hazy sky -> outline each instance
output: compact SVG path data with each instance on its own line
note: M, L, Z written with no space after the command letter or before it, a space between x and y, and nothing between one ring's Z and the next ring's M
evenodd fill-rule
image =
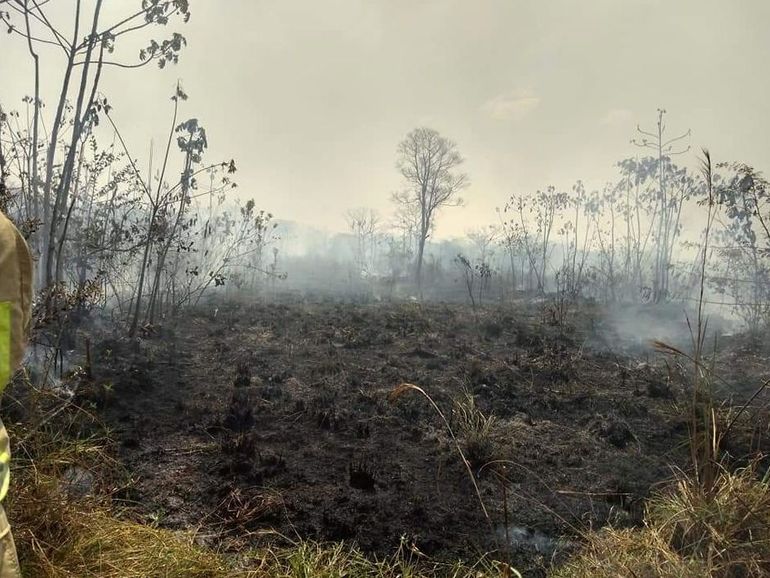
M513 193L525 193L550 184L566 187L580 177L588 188L598 188L614 174L613 162L638 152L630 143L637 123L653 128L657 106L667 108L671 131L693 129L693 150L708 146L716 160L741 160L769 169L770 115L768 59L770 55L770 0L755 0L191 0L191 22L176 26L189 40L178 66L106 70L103 85L135 156L146 162L150 138L162 143L170 121L170 96L178 77L189 95L181 117L198 117L210 135L209 159L236 158L240 191L280 217L334 230L344 229L344 211L355 206L377 207L385 216L391 211L390 194L402 186L394 165L396 145L411 128L429 125L457 142L473 185L465 191L467 207L447 210L440 218L438 236L452 236L496 220L495 210ZM0 36L0 102L7 108L20 107L19 98L32 92L30 60L19 37ZM58 53L45 51L44 95L51 103L58 84ZM140 0L105 0L111 14L127 13ZM51 0L60 16L71 14L72 0Z

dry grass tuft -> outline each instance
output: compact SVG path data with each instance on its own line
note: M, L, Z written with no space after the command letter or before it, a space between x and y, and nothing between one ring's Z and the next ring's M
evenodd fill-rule
M67 408L67 412L56 413L63 421L28 430L18 425L13 433L16 440L12 489L6 502L24 575L37 578L437 578L514 578L517 573L503 563L483 559L473 564L445 564L432 561L406 543L388 560L372 560L351 544L326 544L304 541L279 546L222 554L197 544L192 533L175 532L127 520L114 508L111 496L122 481L114 476L120 465L112 459L108 436L79 439L77 424L83 425L82 412L75 408ZM98 427L89 415L85 420L98 432ZM406 386L401 393L412 390L418 386Z
M426 562L423 555L414 551L404 542L390 560L372 561L353 546L342 544L325 545L312 542L303 542L286 549L271 549L262 554L260 560L255 566L255 578L514 578L520 575L505 564L484 559L471 566L460 562L443 564Z
M689 358L690 356L678 348L659 340L651 340L650 344L653 349L661 353L676 355Z
M426 399L442 421L447 430L464 465L477 497L482 512L490 527L493 532L493 525L476 480L476 478L455 434L446 417L430 395L424 389L417 385L409 383L401 383L389 393L388 398L391 403L395 403L401 396L410 391L414 391L418 393Z
M667 577L757 578L770 575L770 487L765 480L758 481L755 468L747 468L734 473L723 472L716 478L712 493L704 493L696 480L682 476L671 491L656 495L648 505L645 528L637 530L604 530L588 536L588 543L579 554L554 574L552 578L604 578L626 576L640 578Z
M497 422L495 416L491 415L487 416L477 406L473 394L465 390L460 397L454 400L452 414L460 434L464 440L465 454L470 463L476 468L480 468L497 457L495 445L493 438L493 432Z
M217 578L233 575L225 559L215 553L194 544L192 537L121 519L111 506L108 491L112 483L109 472L115 465L102 443L107 440L71 440L51 431L37 431L19 446L14 463L13 482L6 506L9 514L24 575L45 578L143 578L148 576ZM83 495L71 496L71 486L79 483L62 481L74 470L86 479Z
M465 390L460 397L454 401L454 406L453 411L461 432L466 438L479 438L484 439L488 438L491 434L496 422L495 416L486 416L477 406L473 394Z
M22 567L27 576L66 578L137 578L150 576L215 578L233 575L225 559L215 553L195 545L192 540L163 529L117 519L108 511L92 508L79 509L65 504L48 502L43 504L41 500L37 511L48 519L30 530L22 521L16 522ZM60 543L48 542L55 537L60 538ZM56 518L51 521L52 510Z

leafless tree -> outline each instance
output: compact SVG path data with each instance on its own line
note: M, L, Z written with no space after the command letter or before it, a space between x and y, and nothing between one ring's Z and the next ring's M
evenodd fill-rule
M41 258L40 281L44 288L61 281L61 269L56 260L67 240L68 221L78 188L79 162L88 139L102 112L109 108L107 101L98 91L104 68L130 69L142 67L154 61L160 67L177 62L181 50L186 42L184 37L175 31L169 39L159 41L152 39L140 52L138 61L126 61L115 58L116 45L121 44L124 36L138 37L138 31L168 24L171 18L178 17L186 22L190 16L188 0L146 0L111 23L104 23L101 18L103 0L96 0L92 7L78 0L75 4L74 22L69 30L57 28L49 14L49 3L37 0L0 0L0 23L6 26L8 33L24 38L34 66L34 95L28 99L34 110L25 162L30 201L26 217L41 229L41 234L31 239ZM56 102L55 115L43 143L41 131L46 125L41 115L43 105L40 69L43 48L51 48L54 55L60 55L64 57L63 77ZM39 153L44 153L45 158L39 160Z
M474 248L479 259L483 262L487 262L490 257L494 254L494 244L500 235L500 231L498 226L493 224L485 227L478 227L467 231L467 236Z
M407 188L404 192L394 195L394 201L416 216L417 224L417 250L415 276L418 287L421 292L423 260L426 242L430 235L438 212L442 207L457 206L463 202L458 193L469 184L467 175L457 170L463 161L455 143L440 135L437 131L427 128L417 128L408 134L398 147L398 157L397 166L406 182Z
M354 236L354 253L355 263L358 269L359 274L366 273L371 275L374 261L377 241L377 237L380 225L380 218L376 210L361 207L347 211L345 216L350 231Z
M549 258L552 250L551 237L556 222L569 201L567 193L558 192L551 185L544 191L538 190L536 194L528 197L512 195L503 212L513 211L518 215L518 228L523 245L530 267L530 275L534 274L537 284L539 293L545 294L546 288L546 277L549 267Z
M685 171L678 169L673 165L671 157L689 151L689 145L683 147L681 142L690 137L690 131L668 139L664 117L666 110L658 109L657 131L648 132L636 127L640 137L631 142L640 147L653 150L657 155L657 171L658 187L656 203L655 246L655 258L653 282L653 293L656 301L665 300L668 295L673 250L680 231L680 220L683 201L692 194L692 179L688 177Z

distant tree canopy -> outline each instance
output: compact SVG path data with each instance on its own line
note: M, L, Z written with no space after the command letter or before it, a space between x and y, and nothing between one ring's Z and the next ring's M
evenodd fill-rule
M415 275L418 287L421 287L424 252L426 242L432 231L438 211L443 207L461 205L463 200L457 194L469 184L467 175L458 170L464 160L460 154L454 142L442 136L435 130L423 127L412 130L399 145L397 167L405 181L406 190L394 196L394 201L413 216L416 225L417 249Z

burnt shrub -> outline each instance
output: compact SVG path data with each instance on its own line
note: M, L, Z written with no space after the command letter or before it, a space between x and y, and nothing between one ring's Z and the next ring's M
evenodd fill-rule
M675 398L669 382L651 379L647 381L647 393L650 398L671 399Z
M235 388L233 391L228 409L223 422L224 427L233 432L244 432L250 430L255 425L254 408L261 398L258 389L252 386Z
M502 336L503 332L503 326L498 322L494 320L490 320L483 323L481 329L484 337L489 340L494 340L498 339Z
M349 482L351 487L368 492L374 492L376 484L374 474L372 470L367 464L360 462L361 463L349 464Z
M251 370L249 364L245 362L238 362L236 369L236 376L234 382L235 387L246 387L251 385Z
M590 422L588 427L589 431L601 439L605 440L613 446L619 449L623 449L632 441L636 440L636 437L631 430L629 426L624 420L610 416L608 417L598 416Z

